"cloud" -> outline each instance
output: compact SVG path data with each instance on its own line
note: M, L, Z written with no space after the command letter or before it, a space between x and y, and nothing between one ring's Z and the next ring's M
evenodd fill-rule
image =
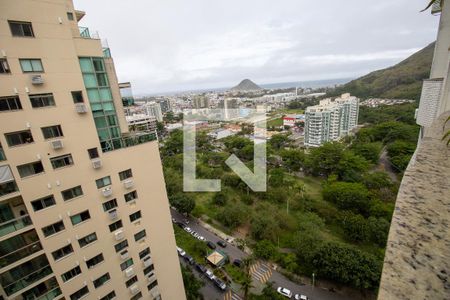
M115 61L119 80L132 82L135 93L139 94L234 85L244 78L250 78L258 83L326 79L337 77L355 77L397 63L435 39L438 19L428 13L418 13L423 7L423 0L348 0L342 1L324 0L319 3L294 0L275 1L271 0L221 1L199 0L134 0L130 1L108 0L74 0L77 9L85 10L87 14L82 21L82 26L88 26L99 31L102 37L107 37Z

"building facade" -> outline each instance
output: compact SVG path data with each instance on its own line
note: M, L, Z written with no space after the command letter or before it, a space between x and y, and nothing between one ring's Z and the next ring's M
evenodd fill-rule
M100 40L86 28L79 28L78 22L86 13L74 9L72 0L5 0L0 2L0 145L0 299L141 299L185 299L183 286L157 143L155 134L146 132L129 133L124 113L117 78L109 49L102 48Z
M310 147L317 147L326 142L335 141L349 134L353 128L357 127L359 111L359 99L349 94L344 94L340 97L335 99L327 99L321 100L319 105L308 107L305 113L305 146Z
M148 102L143 105L143 107L147 115L155 117L158 122L162 122L163 121L163 117L161 107L159 103L155 102L151 101L153 102Z

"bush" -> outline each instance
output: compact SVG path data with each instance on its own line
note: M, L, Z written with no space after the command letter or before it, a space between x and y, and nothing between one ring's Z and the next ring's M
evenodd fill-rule
M329 201L336 204L338 208L345 210L350 210L356 213L360 213L364 215L368 215L370 204L369 193L367 189L363 184L359 183L336 182L331 184L326 184L323 190L323 198L327 201Z
M263 240L256 243L253 249L253 254L258 257L266 260L270 260L274 258L277 252L276 247L276 246L269 241L267 240Z
M225 193L221 192L217 193L215 193L213 197L213 203L216 205L220 206L224 206L227 202L227 195Z
M249 218L248 211L247 207L241 204L234 204L232 205L228 205L218 213L217 218L221 223L230 229L234 229L244 223L245 220Z

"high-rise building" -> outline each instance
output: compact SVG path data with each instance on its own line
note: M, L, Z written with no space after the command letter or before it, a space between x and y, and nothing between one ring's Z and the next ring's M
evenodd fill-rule
M156 136L152 133L129 133L125 117L113 62L108 49L103 49L100 40L86 28L80 28L77 23L86 13L74 9L72 0L1 0L0 5L0 145L0 299L114 299L185 299L183 284L178 260Z
M123 83L119 83L120 92L122 100L123 106L126 107L134 105L134 96L133 98L131 83L129 82L125 82Z
M317 147L326 142L335 141L348 134L357 126L359 110L359 99L349 94L344 94L340 97L335 99L325 99L320 101L319 105L308 107L305 113L305 146L310 147Z
M171 109L171 104L169 99L162 99L158 101L160 105L161 109L161 111L163 114L168 112L171 111L172 107Z
M195 95L192 101L193 107L194 109L198 109L209 108L209 99L204 95L197 95L196 97Z
M147 115L155 117L158 122L162 122L163 121L163 117L160 104L156 102L152 101L153 102L148 102L143 105L143 107Z

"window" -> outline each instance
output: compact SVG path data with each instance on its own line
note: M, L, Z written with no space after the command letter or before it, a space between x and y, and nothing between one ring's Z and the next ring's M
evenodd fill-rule
M43 135L45 139L49 139L63 136L63 132L61 126L59 125L55 125L53 126L43 127L41 128Z
M145 276L146 275L150 273L150 272L154 270L154 266L153 264L143 270Z
M135 276L125 282L127 288L131 286L133 284L138 281L137 276Z
M4 97L0 97L0 111L8 111L21 110L22 108L20 100L18 96L8 96Z
M65 282L81 274L82 272L80 267L78 266L66 272L61 275L63 281Z
M121 270L123 271L129 267L133 265L133 260L134 259L130 258L129 259L122 263L120 265Z
M94 287L97 288L101 286L105 283L110 280L110 276L109 273L105 273L105 274L101 276L93 281Z
M96 148L92 148L87 150L88 152L89 157L90 159L94 159L99 157L98 149Z
M130 220L130 222L133 222L141 218L141 211L138 211L134 213L129 216Z
M13 21L8 21L12 35L18 37L34 37L34 34L31 22Z
M136 191L132 191L132 192L125 194L124 197L126 202L133 201L131 200L137 199L138 196Z
M73 102L76 103L84 103L84 101L82 91L72 91L71 94L72 94Z
M132 174L132 170L130 169L120 172L119 173L119 177L121 181L122 181L133 176Z
M96 180L96 184L99 189L109 185L111 185L111 181L110 176L107 176Z
M59 156L51 158L50 157L50 161L52 165L53 169L57 169L68 166L73 165L73 159L71 154L67 154Z
M74 16L72 12L67 12L67 16L68 20L73 21L74 20Z
M1 58L0 61L0 74L3 74L10 73L10 70L9 65L6 59Z
M69 296L71 300L76 300L80 299L89 293L89 290L87 286L85 286L76 292Z
M41 59L19 59L22 70L24 73L31 72L43 72L44 70L43 68Z
M139 292L139 293L130 298L130 300L135 300L139 299L143 297L142 294L142 292Z
M147 248L139 252L139 258L141 259L145 257L150 254L150 249L148 246Z
M35 162L26 164L18 166L17 167L19 173L21 177L22 178L30 176L44 172L43 166L40 160Z
M104 258L102 253L101 253L86 261L86 264L89 269L92 268L98 264L104 261Z
M134 235L134 238L136 242L140 240L146 236L146 232L145 229L139 232Z
M64 257L74 252L74 250L71 244L68 245L63 247L52 252L52 255L55 261L56 261L63 258Z
M76 197L82 196L83 194L83 192L81 186L77 186L63 191L61 193L64 200L65 201L67 201Z
M110 200L102 204L104 211L107 211L114 208L118 206L116 199L111 199L113 200Z
M88 210L87 210L73 216L71 216L71 221L73 225L76 225L89 219L90 219L90 214Z
M6 140L9 146L11 147L30 143L33 143L34 141L33 137L30 130L25 130L23 131L15 132L11 133L7 133L5 134Z
M109 225L109 228L111 232L113 232L118 229L122 227L123 227L122 221L120 220L116 222Z
M56 203L54 198L53 195L52 195L32 201L31 203L34 211L39 211L41 210L55 205Z
M116 296L115 291L111 291L111 292L104 296L105 297L100 298L100 300L111 300L116 298Z
M158 283L156 279L155 281L154 281L148 285L148 290L150 291L158 285Z
M45 94L38 94L30 95L29 97L31 104L33 108L39 108L51 106L55 106L55 103L54 98L52 93L49 93Z
M42 228L43 233L45 237L48 237L57 233L64 230L65 228L63 221L60 221Z
M128 242L129 241L125 240L119 243L114 246L116 252L119 252L127 247L128 247Z
M78 240L80 247L82 248L96 241L97 240L97 236L95 232L94 232Z

